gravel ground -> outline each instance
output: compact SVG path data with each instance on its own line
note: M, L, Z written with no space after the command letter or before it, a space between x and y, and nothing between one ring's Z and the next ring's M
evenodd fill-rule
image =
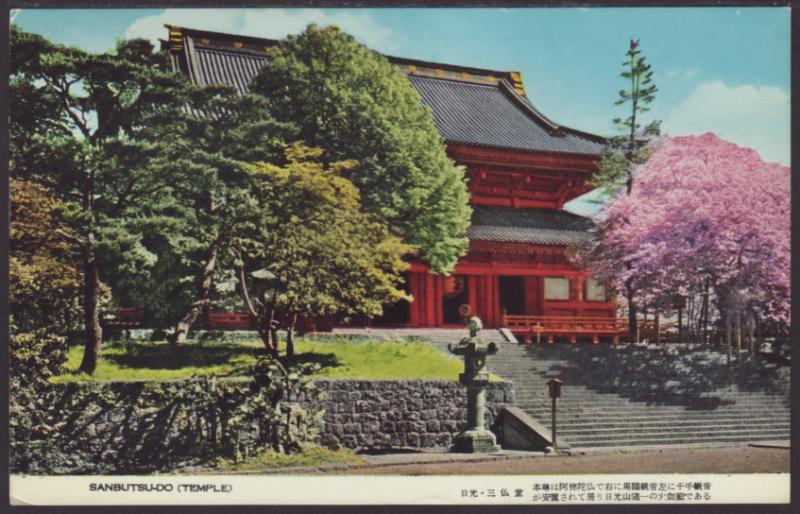
M375 474L416 475L516 474L523 475L537 474L678 473L747 473L790 472L790 450L785 448L741 447L694 449L667 449L655 451L623 453L613 452L566 456L537 456L526 458L507 458L481 462L469 461L396 464L372 465L330 472L337 474L371 475Z

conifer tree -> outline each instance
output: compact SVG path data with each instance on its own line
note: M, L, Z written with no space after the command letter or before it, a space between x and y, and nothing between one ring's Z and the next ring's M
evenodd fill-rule
M165 58L153 52L152 44L143 40L121 41L113 53L90 54L78 49L56 45L37 35L26 33L12 26L10 44L12 158L16 176L44 186L61 206L59 216L70 229L58 232L77 249L82 278L82 301L85 349L80 371L94 373L99 356L102 339L100 316L102 283L115 274L130 275L146 272L158 258L144 242L147 232L175 230L182 220L173 216L176 211L175 187L195 178L171 167L168 149L172 141L152 133L151 127L160 127L161 133L178 118L187 93L185 82L167 70ZM25 105L40 107L26 110Z

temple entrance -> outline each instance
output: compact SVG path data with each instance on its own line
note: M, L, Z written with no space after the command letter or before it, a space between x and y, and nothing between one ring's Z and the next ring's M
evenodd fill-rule
M469 301L469 287L466 275L452 275L444 278L444 288L442 298L442 320L445 325L463 325L467 316L463 315L460 310L463 305L468 305Z
M498 280L499 296L501 313L512 315L522 315L527 314L526 305L525 278L522 276L498 276Z
M392 304L384 305L382 315L374 318L372 322L374 325L387 326L397 326L408 325L410 322L410 303L406 300L401 300ZM403 277L404 281L400 288L407 293L410 291L409 274L403 272Z

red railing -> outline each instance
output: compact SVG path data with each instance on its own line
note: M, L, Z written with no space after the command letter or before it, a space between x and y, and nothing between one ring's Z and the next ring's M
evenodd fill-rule
M555 316L509 315L503 315L503 326L507 328L514 333L522 334L526 342L530 342L533 336L538 344L544 335L548 343L553 344L555 336L568 336L571 343L576 343L579 336L591 336L594 344L599 344L599 336L610 335L615 343L619 341L619 336L623 331L619 320L615 318Z
M250 317L250 313L231 313L209 312L207 319L207 326L211 329L246 329L251 327Z
M120 308L113 312L104 314L101 319L101 324L104 328L111 329L121 329L138 328L141 324L138 314L133 308Z
M554 336L568 336L571 343L577 343L577 337L584 336L591 336L594 344L599 344L599 336L611 336L613 342L617 344L620 336L628 334L628 320L624 318L599 317L561 316L504 315L502 325L513 333L522 334L526 342L530 342L534 337L538 344L544 335L548 343L554 343ZM657 339L655 334L663 334L664 331L673 327L675 323L662 323L656 324L654 320L638 320L640 339L648 338L653 340Z

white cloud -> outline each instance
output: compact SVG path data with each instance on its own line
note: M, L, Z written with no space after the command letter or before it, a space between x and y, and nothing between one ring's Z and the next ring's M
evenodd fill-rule
M682 70L684 69L670 69L666 71L666 75L671 78L678 77L685 77L689 78L693 77L697 75L697 71L692 68Z
M164 24L171 24L183 27L269 38L282 38L289 34L301 33L309 24L314 23L323 26L334 24L369 47L384 52L394 51L395 46L391 30L379 24L368 15L334 10L323 11L318 9L167 9L161 14L140 18L130 25L125 34L125 38L142 37L155 42L168 36Z
M751 85L731 86L719 81L700 83L685 100L670 111L663 124L664 132L672 136L701 134L707 132L713 132L722 138L756 150L765 161L782 163L786 165L790 164L790 95L782 88L771 86L755 86Z
M235 9L221 9L217 10L197 9L166 9L163 13L139 18L128 27L125 34L125 39L138 38L145 38L155 43L160 39L166 39L168 35L164 25L169 24L206 30L225 32L233 32L240 27L243 17L243 10Z

